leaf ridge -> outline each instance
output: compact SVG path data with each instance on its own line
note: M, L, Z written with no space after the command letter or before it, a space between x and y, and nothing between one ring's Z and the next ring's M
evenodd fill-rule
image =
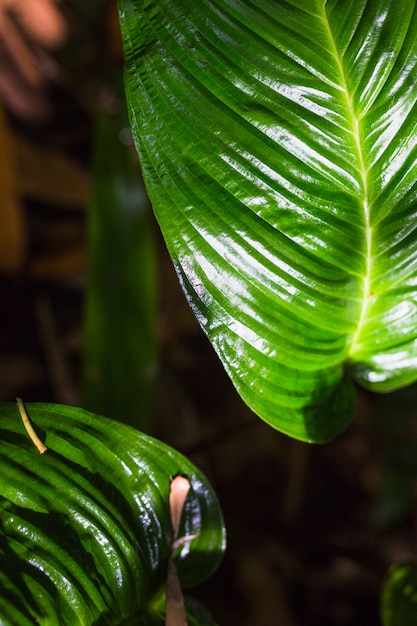
M362 329L368 313L369 303L369 295L371 291L372 259L372 238L373 232L370 220L370 204L368 184L368 170L365 161L360 121L356 113L353 99L347 78L344 62L337 45L328 14L327 14L325 5L323 5L323 19L340 74L342 87L352 126L352 133L357 154L358 162L358 170L360 178L360 184L362 195L360 200L363 212L363 226L365 238L365 264L362 282L362 292L361 301L358 319L356 325L356 329L350 340L349 354L351 355L355 353L361 334Z

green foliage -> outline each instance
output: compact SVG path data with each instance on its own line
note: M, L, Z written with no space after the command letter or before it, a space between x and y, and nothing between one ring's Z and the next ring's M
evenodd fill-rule
M417 13L415 0L362 0L355 2L314 0L224 0L204 2L197 0L118 0L127 64L127 87L133 130L151 200L188 300L241 396L262 418L285 433L304 440L323 442L342 432L352 417L355 400L352 379L375 391L389 391L415 381L417 356L416 259L416 149Z
M112 112L103 111L98 119L94 149L94 172L89 221L89 277L86 294L83 363L83 406L90 410L127 423L150 434L154 376L156 368L156 282L154 234L154 222L132 143L122 86L116 89Z
M392 566L387 575L382 592L381 611L381 617L383 626L415 626L417 623L417 563L400 563Z
M187 459L167 446L134 430L128 426L78 409L53 404L28 404L27 409L38 434L48 447L47 453L39 454L27 435L15 404L1 404L0 409L1 438L0 442L0 622L4 626L24 626L35 622L47 626L106 624L117 626L122 623L163 624L161 609L167 564L173 539L168 500L171 478L180 473L188 478L191 484L181 524L180 537L190 537L176 550L175 559L181 583L186 586L198 584L212 573L221 558L225 540L222 517L215 495L204 477ZM196 616L196 623L201 625L211 623Z

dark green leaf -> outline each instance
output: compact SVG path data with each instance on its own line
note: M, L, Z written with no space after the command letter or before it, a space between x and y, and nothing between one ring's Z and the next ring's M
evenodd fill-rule
M416 236L417 38L417 12L415 0L250 0L151 0L118 0L127 64L127 87L134 132L152 203L189 302L242 397L261 417L283 432L305 440L323 441L336 435L350 422L354 407L353 379L374 390L390 391L417 378Z
M195 536L178 549L176 561L181 583L188 586L197 584L209 576L218 565L224 546L224 530L221 515L215 495L204 477L187 459L167 446L126 426L75 408L48 404L28 404L27 410L38 434L49 450L40 455L25 432L15 404L2 404L0 408L0 611L2 626L12 626L38 623L47 626L107 624L116 626L134 616L143 615L139 623L156 623L147 611L151 609L153 598L163 591L172 538L168 499L171 476L181 473L191 481L191 491L186 502L180 536Z

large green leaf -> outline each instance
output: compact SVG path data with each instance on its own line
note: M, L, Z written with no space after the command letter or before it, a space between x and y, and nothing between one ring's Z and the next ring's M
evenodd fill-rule
M333 437L348 424L354 409L353 379L374 390L390 391L417 378L417 288L416 185L417 13L415 0L118 0L127 64L127 86L133 128L152 203L189 302L242 397L262 418L284 432L305 440L322 441Z
M39 454L24 430L16 405L2 404L0 412L0 626L26 626L35 622L47 626L107 624L117 626L122 623L159 624L160 600L164 585L173 536L168 502L171 477L181 473L189 479L192 488L185 505L180 537L189 537L176 551L176 562L181 582L187 586L197 584L211 574L218 564L224 547L224 527L216 498L206 479L187 459L164 444L139 433L128 426L74 408L48 404L28 404L27 408L36 430L49 449L45 454Z

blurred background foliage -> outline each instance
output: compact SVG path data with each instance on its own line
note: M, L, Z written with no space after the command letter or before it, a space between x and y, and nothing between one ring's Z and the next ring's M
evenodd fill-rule
M151 208L140 173L123 98L123 82L120 70L113 87L114 99L112 110L101 112L98 116L93 142L92 179L90 202L87 213L87 233L89 254L85 306L82 382L82 403L85 408L121 420L147 433L152 431L152 396L154 389L156 365L156 287L154 227Z
M2 0L0 10L0 400L51 401L84 406L151 432L189 456L210 477L223 507L229 539L227 556L217 575L200 589L201 598L223 626L371 626L380 624L379 605L381 585L391 563L416 559L417 428L416 385L388 396L376 396L360 390L355 422L344 435L326 446L308 446L274 432L251 413L237 395L188 308L150 210L130 141L121 87L122 55L115 0Z

